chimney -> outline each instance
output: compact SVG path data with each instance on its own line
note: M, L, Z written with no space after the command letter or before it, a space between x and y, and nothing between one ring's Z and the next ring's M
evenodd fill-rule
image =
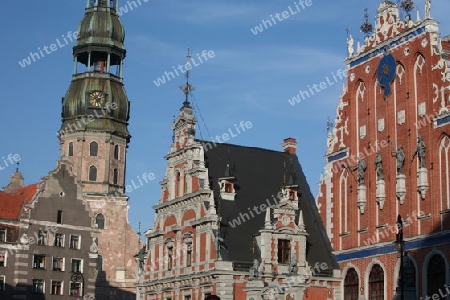
M297 146L297 142L295 138L286 138L285 140L284 138L282 145L284 152L288 152L290 154L296 154Z

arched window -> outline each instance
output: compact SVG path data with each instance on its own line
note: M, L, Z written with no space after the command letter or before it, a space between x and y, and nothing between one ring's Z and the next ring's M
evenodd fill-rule
M176 172L175 177L175 198L179 197L180 186L180 182L181 178L179 177L181 177L180 172Z
M104 229L105 219L103 215L104 214L98 214L96 217L96 223L98 227L98 229Z
M120 146L116 145L114 147L114 159L119 160L119 147Z
M74 147L73 142L70 142L68 148L68 156L73 156L74 154Z
M96 181L97 179L97 168L95 166L91 166L89 169L89 181Z
M369 275L369 295L368 299L371 300L384 300L384 272L381 266L377 264L375 264L372 268Z
M117 185L118 183L118 171L119 170L115 169L113 171L113 184Z
M357 273L355 269L354 268L350 268L347 272L344 282L344 300L358 300L359 296L359 278Z
M91 142L90 145L90 156L97 156L98 154L98 144L95 142Z
M427 291L427 295L439 294L439 291L444 291L445 289L446 279L445 262L442 256L437 253L430 258L427 271L427 284L428 288Z

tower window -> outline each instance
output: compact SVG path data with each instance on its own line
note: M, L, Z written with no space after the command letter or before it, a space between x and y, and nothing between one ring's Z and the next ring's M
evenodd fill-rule
M89 169L89 181L96 181L97 179L97 168L95 166L91 166Z
M231 183L227 182L225 184L225 192L228 193L232 193L233 189L233 187Z
M91 142L90 145L90 156L97 156L98 154L98 144L95 142Z
M63 215L63 211L62 210L58 210L57 215L57 224L62 224Z
M74 154L74 147L73 142L70 142L68 148L68 156L73 156Z
M115 169L113 171L113 184L117 185L118 183L118 171L119 170Z
M104 218L103 214L98 214L96 217L96 223L98 227L98 229L104 229L105 218Z
M114 147L114 159L119 160L119 147L120 146L116 145Z
M283 264L289 264L290 260L290 253L291 249L290 240L285 240L282 239L278 240L278 263Z

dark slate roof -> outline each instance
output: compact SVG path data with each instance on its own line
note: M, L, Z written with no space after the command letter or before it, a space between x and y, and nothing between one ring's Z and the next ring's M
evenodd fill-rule
M228 258L223 258L238 263L252 263L254 258L260 258L254 237L264 225L265 213L256 214L253 210L253 218L248 210L267 202L274 203L272 195L276 198L285 177L286 183L293 180L295 184L299 185L299 205L303 212L306 229L309 234L307 238L307 261L312 265L324 262L333 269L339 269L338 265L332 253L332 249L312 195L298 160L297 156L282 152L258 148L241 146L223 143L214 145L210 143L212 147L206 146L205 151L206 164L209 170L210 185L214 190L217 211L221 218L221 234L228 252ZM219 198L218 178L224 177L228 159L236 181L236 201L224 200ZM251 218L240 224L234 228L228 223L237 218L246 212Z

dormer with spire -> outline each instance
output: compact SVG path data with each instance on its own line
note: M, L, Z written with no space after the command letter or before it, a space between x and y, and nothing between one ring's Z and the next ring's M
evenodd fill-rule
M218 178L220 190L220 195L221 199L226 200L234 201L235 200L236 192L235 185L236 181L236 177L233 174L230 165L230 159L229 152L228 150L228 155L227 162L225 170L223 177Z

